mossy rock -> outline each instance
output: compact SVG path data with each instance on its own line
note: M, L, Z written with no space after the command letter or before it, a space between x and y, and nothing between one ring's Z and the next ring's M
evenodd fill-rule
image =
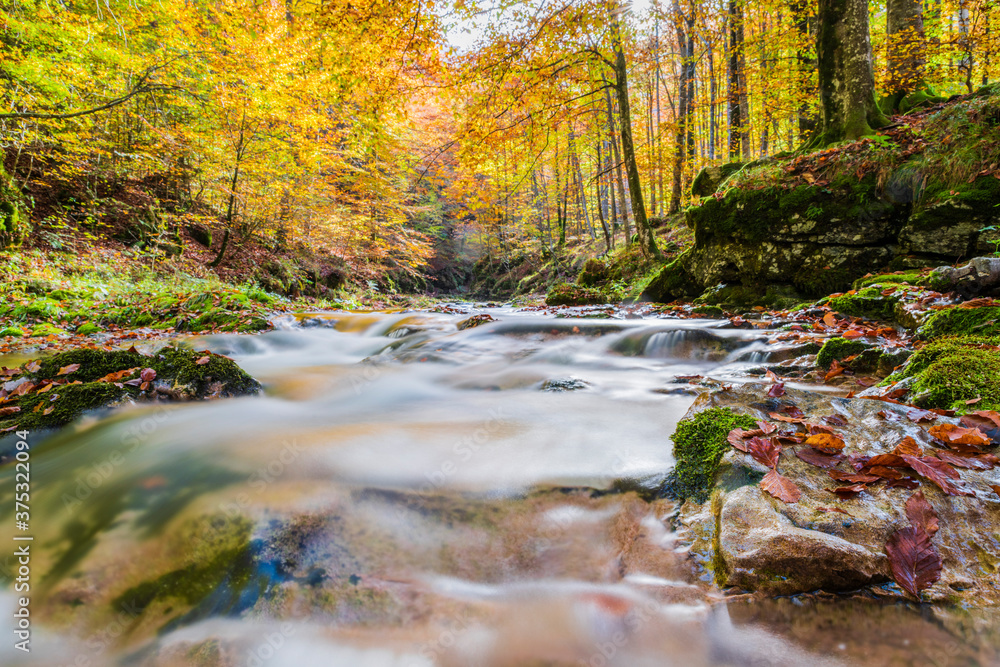
M662 268L646 287L641 296L643 300L661 303L667 303L678 300L693 298L700 294L703 290L699 282L688 270L684 262L691 254L685 253Z
M212 230L202 225L195 224L191 224L186 227L187 232L195 242L207 248L211 248L213 241Z
M67 332L53 325L46 323L42 323L32 328L30 335L33 337L38 337L54 335L65 335Z
M579 305L590 305L608 303L608 297L600 290L567 283L559 283L550 290L546 297L546 304L551 306L566 305L572 306Z
M31 319L38 320L56 320L61 318L65 314L57 301L47 298L36 299L24 304L20 304L13 309L11 313L12 318L22 321Z
M6 403L4 407L17 407L21 410L0 420L0 429L15 426L21 429L57 427L73 421L86 411L112 406L123 401L178 400L193 400L254 394L259 392L261 385L227 357L171 347L166 347L149 356L130 351L111 351L85 348L61 353L40 359L36 370L28 370L30 363L22 366L22 376L40 388L52 381L64 382L43 393L29 393ZM124 383L130 378L138 378L141 369L152 368L157 375L146 390ZM132 374L120 379L121 388L112 382L99 382L104 376L128 369L136 369ZM79 364L77 370L59 376L59 370ZM196 362L206 356L207 362L200 364Z
M719 166L707 166L701 169L692 181L691 191L694 196L708 197L716 193L721 185L732 175L738 172L743 168L745 163L735 162L726 164Z
M720 306L704 304L696 306L691 310L692 314L701 315L714 318L721 318L725 316L725 312Z
M851 287L855 290L860 290L875 285L881 285L888 286L900 284L917 286L925 284L927 278L921 270L914 270L897 273L883 274L869 276L856 280Z
M0 337L6 337L13 336L22 337L28 335L23 329L16 327L11 326L0 329Z
M101 331L100 327L90 322L82 324L76 328L75 333L79 335L88 335L98 333Z
M589 258L585 263L581 272L578 276L576 281L578 285L586 287L595 287L605 284L609 278L609 268L605 263L595 258Z
M680 422L671 438L674 444L673 453L676 463L663 487L664 494L675 499L703 502L707 499L714 482L721 458L730 448L727 438L730 431L736 428L756 429L756 421L750 416L737 414L728 408L710 408Z
M28 230L28 225L24 215L17 204L12 201L0 201L0 250L4 250L19 247L26 237ZM0 179L6 184L6 177L0 168ZM4 192L5 188L0 187L0 197L5 196Z
M943 336L964 335L970 335L987 337L1000 336L1000 307L990 306L970 308L964 308L959 306L940 311L931 316L917 331L917 337L927 340Z
M884 296L880 287L868 287L851 294L847 294L829 299L828 304L831 309L842 314L874 320L887 321L893 321L895 307L899 299L892 295Z
M887 379L893 382L912 378L908 400L921 407L951 409L961 412L973 410L1000 410L1000 337L955 336L941 338L932 342L914 354L906 365ZM966 402L976 399L975 403L971 405Z
M817 355L817 364L823 368L829 368L835 360L838 362L849 357L860 354L874 347L871 344L860 340L851 340L840 337L827 340Z

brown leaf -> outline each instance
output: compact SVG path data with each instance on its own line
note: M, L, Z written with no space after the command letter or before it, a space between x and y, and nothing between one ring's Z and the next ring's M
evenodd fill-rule
M782 447L776 443L774 439L766 439L758 437L754 437L746 442L746 452L756 460L773 469L777 465Z
M807 463L822 468L832 468L839 464L844 458L842 455L831 455L822 453L810 448L800 448L795 451L796 456Z
M890 480L885 484L886 488L902 488L911 490L919 487L920 485L918 481L910 477L903 477L899 479Z
M747 431L740 428L731 430L727 437L727 441L735 448L741 451L747 452L745 440L754 431Z
M892 453L901 456L922 456L922 450L913 438L909 436L905 436L899 443L897 443Z
M784 383L780 382L772 385L767 393L768 397L779 397L784 395Z
M827 488L825 490L836 495L843 500L852 498L866 489L866 486L862 484L856 484L850 486L838 487L833 489Z
M156 370L147 367L141 371L140 375L140 379L145 383L150 382L156 378Z
M833 312L827 312L823 318L823 323L827 326L835 326L837 321L835 316Z
M876 413L876 415L887 421L903 421L903 416L897 412L892 410L883 410Z
M827 382L840 375L845 372L846 368L842 367L837 360L833 360L831 364L830 370L825 374L824 379Z
M907 417L912 421L916 423L935 421L938 417L935 413L925 410L914 408L907 412Z
M206 356L201 357L194 362L198 365L204 365L210 362L210 356L206 355Z
M97 382L116 383L131 375L137 371L140 367L134 367L132 368L110 373L103 377L97 380Z
M11 415L21 411L21 408L17 406L12 406L8 407L4 407L0 408L0 417Z
M845 442L839 437L833 434L819 433L806 438L805 444L824 453L835 454L843 450L845 446Z
M802 424L805 423L800 417L792 417L786 416L776 412L771 412L768 416L772 419L783 422L788 423Z
M936 513L924 496L921 491L918 491L909 497L905 505L906 513L911 525L922 528L926 532L928 536L932 537L939 530L939 520Z
M42 411L42 415L47 415L51 414L54 410L54 405L53 407L49 407Z
M846 418L840 415L831 415L822 417L823 421L824 421L835 426L847 426L849 422Z
M878 466L891 467L889 468L910 467L903 456L895 454L881 454L869 458L865 461L863 467L868 468Z
M938 485L947 495L970 496L974 494L955 485L951 480L960 479L960 474L952 467L939 459L927 456L919 458L905 455L904 459L914 471Z
M847 482L853 484L867 484L879 481L881 477L872 475L868 475L857 473L851 473L835 469L829 471L829 476L835 480L841 482Z
M990 485L990 487L999 497L1000 495L1000 485Z
M885 546L885 549L895 581L905 590L919 599L920 592L930 587L940 578L942 567L941 559L931 542L929 535L920 527L911 526L897 531L891 535Z
M755 422L759 428L765 435L769 435L777 430L778 426L769 422L760 421Z
M978 453L970 454L961 454L954 452L944 450L935 452L936 457L947 463L961 468L981 470L991 470L1000 462L1000 458L991 454L982 454Z
M123 382L124 386L125 385L137 387L141 384L141 380L137 378Z
M825 425L810 423L805 423L806 429L810 435L815 435L820 433L835 434L833 428Z
M979 427L985 423L993 424L991 428L1000 428L1000 413L993 411L978 411L963 416L960 421L967 426L971 428Z
M41 369L41 365L38 360L34 360L29 362L24 366L26 370L31 373L38 373Z
M56 375L65 375L70 374L80 369L81 365L78 363L68 365L59 369Z
M952 424L946 424L935 425L929 429L931 435L948 444L957 444L979 446L988 446L991 440L981 431L977 428L965 428Z
M876 476L884 479L893 480L899 479L903 477L903 473L899 471L899 469L882 466L872 466L864 468L864 474Z
M760 483L761 488L770 495L786 503L796 503L801 497L801 491L791 480L781 475L772 469L765 476Z

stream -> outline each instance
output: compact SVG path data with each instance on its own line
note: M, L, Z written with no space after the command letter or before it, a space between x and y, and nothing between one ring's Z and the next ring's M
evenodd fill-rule
M53 436L31 435L32 653L17 652L7 631L0 647L2 665L432 666L579 665L996 665L994 652L951 624L917 606L880 604L862 596L816 594L766 601L723 596L671 520L676 507L654 493L673 464L669 436L697 395L698 376L726 384L754 380L747 370L802 353L771 340L772 329L735 329L728 320L667 319L663 316L597 319L456 304L450 313L313 313L281 317L275 330L261 335L219 335L188 340L188 344L232 357L265 386L264 396L198 403L132 406L87 418ZM17 604L12 582L13 470L7 464L0 472L0 614L10 620ZM496 320L460 331L457 325L477 313Z

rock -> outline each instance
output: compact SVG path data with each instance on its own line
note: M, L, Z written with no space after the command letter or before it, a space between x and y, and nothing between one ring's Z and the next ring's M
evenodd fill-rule
M32 429L58 427L72 422L86 411L109 407L128 402L140 402L165 399L187 401L257 394L261 385L230 359L220 355L170 347L166 347L148 356L128 351L112 351L85 348L61 353L25 364L14 377L20 382L34 384L34 389L21 396L8 395L1 406L18 409L0 417L0 431L14 427L18 429ZM153 369L153 379L143 380L140 374L144 369ZM121 377L108 377L119 372ZM197 361L208 358L203 364Z
M211 248L213 241L213 235L211 230L205 226L197 224L190 224L186 226L187 232L195 242L207 248Z
M583 287L567 283L558 283L548 293L545 300L546 304L551 306L564 305L590 305L607 303L609 299L601 290L592 288Z
M718 191L719 187L728 177L737 172L743 167L745 163L734 162L725 164L721 166L706 166L699 171L692 182L692 194L696 196L707 197L713 195Z
M927 278L927 283L939 292L954 291L967 298L982 295L995 295L1000 294L1000 257L978 257L959 267L943 266L934 270Z
M584 287L594 287L602 285L608 281L609 277L609 271L607 265L603 262L595 258L589 258L585 263L582 270L577 278L577 284Z
M682 507L679 522L691 528L692 559L711 568L719 584L781 595L817 590L842 591L892 580L884 547L890 535L909 524L904 507L913 490L873 485L855 497L842 501L825 489L837 486L826 470L803 462L794 453L794 446L786 445L776 468L799 488L802 497L795 503L785 503L762 492L758 484L767 468L749 456L731 447L720 461L709 503L686 502ZM975 496L946 496L934 483L916 475L920 489L938 515L941 528L932 540L945 566L940 580L924 593L924 599L966 605L1000 605L1000 544L1000 503L989 485L996 483L997 470L983 471L960 469L961 484ZM787 387L781 399L767 398L768 384L751 384L703 392L678 428L706 413L729 410L750 421L772 421L767 414L793 403L810 423L823 423L822 416L839 415L849 423L834 429L845 440L847 454L871 455L889 452L902 437L912 436L924 450L938 450L925 425L917 425L904 416L909 408L877 400L847 399ZM900 412L901 420L886 420L878 415L879 411ZM711 432L712 442L702 441L702 448L717 447L719 432ZM939 417L937 423L955 421Z
M974 405L976 410L1000 410L1000 383L996 382L1000 373L1000 339L976 336L955 336L933 341L912 355L905 365L887 378L887 383L896 383L889 390L906 389L905 399L924 408L958 409L964 412ZM977 401L972 405L966 401Z

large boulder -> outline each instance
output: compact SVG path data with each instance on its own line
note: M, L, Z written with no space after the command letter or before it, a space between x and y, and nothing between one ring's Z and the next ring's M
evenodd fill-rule
M681 509L681 523L689 528L693 559L710 565L718 584L774 594L791 594L819 589L842 591L876 584L880 595L901 595L899 589L882 587L893 578L885 546L891 535L909 524L905 506L914 489L888 487L885 482L874 484L852 498L841 500L830 489L847 483L835 482L826 470L799 459L788 444L778 459L777 472L791 480L802 494L796 502L786 503L764 492L759 483L769 468L733 447L720 460L710 500L702 505L688 500ZM946 495L936 484L908 470L939 517L940 527L932 541L944 564L940 580L923 593L926 600L965 604L1000 604L1000 499L990 485L997 483L998 470L959 469L959 483L971 496ZM889 453L902 438L911 436L926 454L943 448L928 432L928 426L957 420L938 416L935 422L918 424L907 418L908 407L877 400L839 398L820 393L787 389L781 398L770 398L767 385L750 384L739 387L723 387L701 394L685 420L709 410L727 409L755 420L775 422L783 431L793 428L768 416L793 405L803 412L802 420L817 424L841 424L835 431L846 442L845 455L864 456ZM848 473L847 457L836 468Z

